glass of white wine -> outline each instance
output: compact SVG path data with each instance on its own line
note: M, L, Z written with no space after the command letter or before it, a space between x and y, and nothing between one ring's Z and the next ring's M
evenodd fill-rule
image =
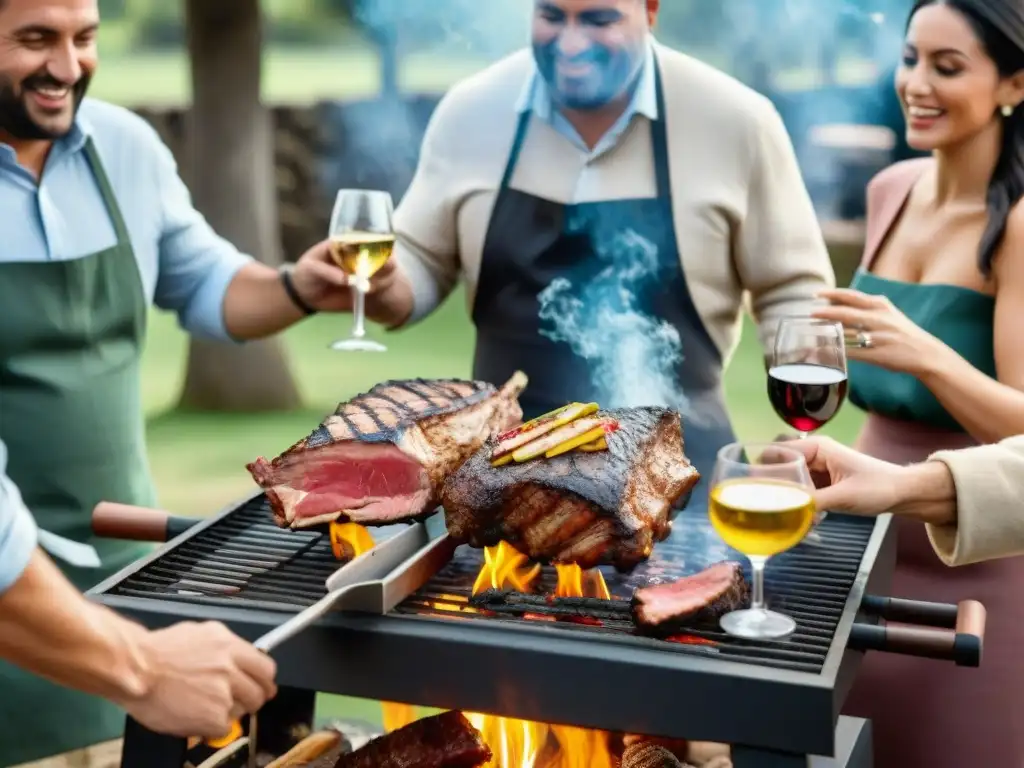
M750 608L731 612L722 617L719 625L730 635L750 639L768 639L784 637L796 630L796 622L790 617L767 608L764 596L764 571L769 558L797 546L811 530L816 510L812 494L814 487L804 456L796 451L778 444L733 443L720 449L712 478L708 513L712 524L725 543L748 557L753 573L753 594Z
M331 349L338 351L387 351L384 345L366 338L365 323L365 299L370 287L370 280L390 259L394 249L395 237L393 226L393 199L387 191L345 189L338 192L330 221L329 238L330 253L337 265L349 275L353 294L353 325L351 337L333 342Z

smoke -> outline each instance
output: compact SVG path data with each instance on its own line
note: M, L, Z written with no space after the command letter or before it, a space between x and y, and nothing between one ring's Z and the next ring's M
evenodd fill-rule
M438 99L449 85L528 44L533 0L350 0L353 20L358 30L373 44L379 56L381 95L357 102L322 104L320 112L326 145L324 161L320 169L320 185L326 197L332 197L335 190L349 186L389 190L397 202L409 184L417 162L422 135ZM339 67L338 78L349 76Z
M660 264L658 249L654 244L630 228L596 245L600 271L587 281L576 284L565 278L557 278L539 295L541 334L550 340L568 345L574 353L588 361L592 385L603 408L657 406L675 409L697 424L701 424L701 409L693 409L678 380L680 367L684 359L682 342L677 328L646 313L644 308L637 305L637 296L658 281Z
M740 79L771 98L779 110L794 145L803 175L821 219L852 219L864 217L864 189L869 179L886 165L911 153L903 141L904 126L893 84L893 74L901 56L903 32L911 0L841 0L835 3L818 0L724 0L720 6L723 17L713 44L716 59ZM822 126L857 126L840 130Z

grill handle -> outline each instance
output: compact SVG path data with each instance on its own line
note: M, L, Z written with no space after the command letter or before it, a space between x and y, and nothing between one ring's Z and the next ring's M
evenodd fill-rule
M100 502L95 507L92 514L92 531L98 537L135 541L164 543L176 537L202 521L195 518L176 517L165 511L154 509L111 502Z
M979 601L965 600L956 605L924 602L867 595L862 602L863 611L888 621L922 625L917 627L878 625L857 623L852 626L849 645L856 650L873 650L954 661L957 666L979 667L982 659L986 618L986 610Z

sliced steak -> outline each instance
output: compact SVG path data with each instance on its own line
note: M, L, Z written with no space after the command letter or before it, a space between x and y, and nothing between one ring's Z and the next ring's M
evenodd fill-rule
M716 620L726 613L744 607L749 599L750 590L740 563L728 561L715 564L700 572L669 583L643 587L635 591L632 600L634 623L643 632L654 634L670 634L688 624L701 621Z
M334 768L478 768L491 760L492 752L484 742L481 735L460 712L450 711L438 715L418 720L402 728L373 740L358 750L340 758Z
M522 414L517 397L526 385L526 376L517 373L499 390L489 383L457 380L414 380L385 382L343 404L310 435L270 462L261 457L246 466L257 484L264 489L277 523L283 527L304 528L333 521L354 522L371 526L411 521L430 514L436 508L444 479L493 436L520 422Z
M574 563L584 568L610 563L621 571L629 571L649 557L656 542L665 539L670 532L670 509L698 481L700 476L684 455L681 419L677 412L660 408L648 407L597 412L597 416L617 420L620 428L606 436L608 450L593 452L570 452L558 456L492 467L490 457L494 442L476 453L447 481L441 494L449 535L457 542L477 547L494 546L503 540L536 562Z

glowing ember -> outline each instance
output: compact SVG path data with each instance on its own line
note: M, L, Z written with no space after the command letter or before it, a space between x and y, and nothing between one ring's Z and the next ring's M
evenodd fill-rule
M484 550L485 561L473 586L473 594L492 589L503 589L507 587L519 592L529 592L531 584L540 575L541 567L538 563L530 567L526 556L516 550L510 545L503 541L495 547L489 547Z
M352 559L373 548L375 543L369 531L362 525L350 522L346 523L331 522L330 527L330 539L334 556L339 560L347 559L350 552Z

